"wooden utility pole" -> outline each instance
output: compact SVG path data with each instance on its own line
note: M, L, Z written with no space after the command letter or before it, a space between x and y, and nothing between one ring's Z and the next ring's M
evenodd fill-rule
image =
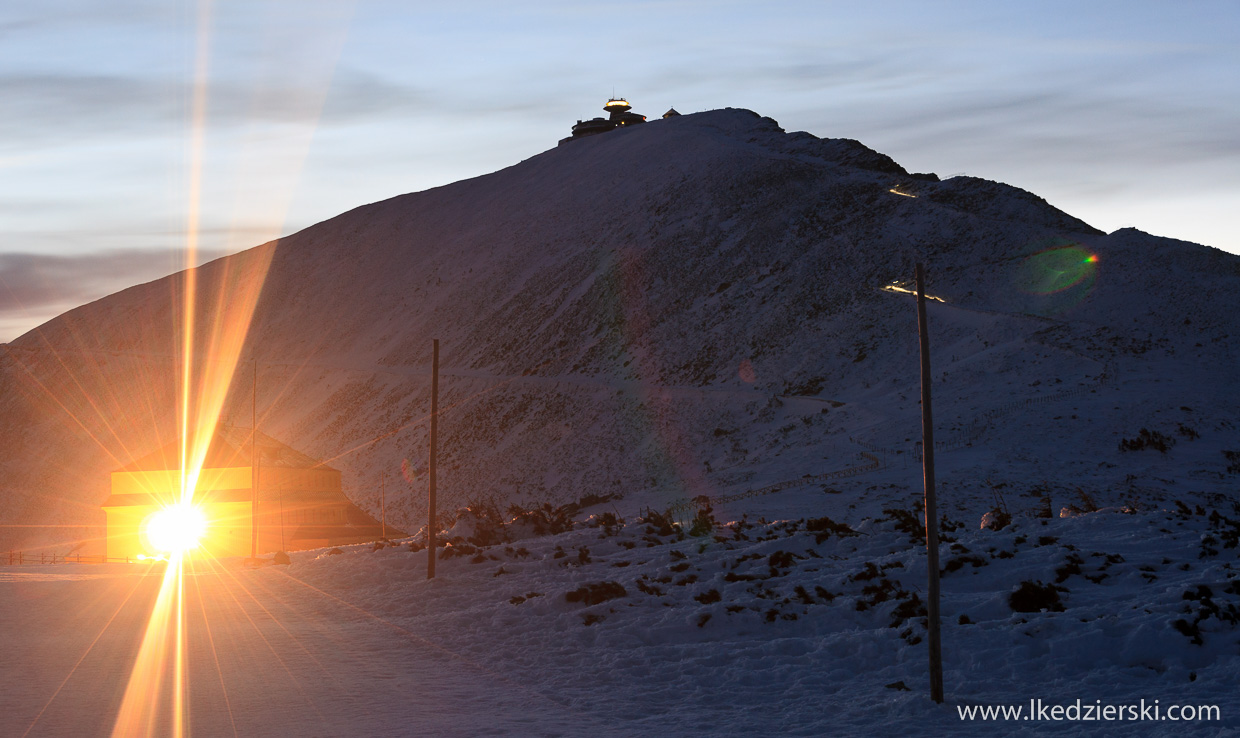
M427 576L428 580L435 577L436 540L436 484L437 428L439 341L433 338L431 399L429 472L428 518L427 537L428 561Z
M258 470L256 446L257 425L256 418L256 394L257 376L256 359L252 359L252 423L251 446L252 490L252 505L251 509L252 529L252 542L251 559L257 559L257 550L258 528L257 518L258 506Z
M917 262L915 271L921 366L921 398L923 441L922 456L923 462L925 521L928 559L928 626L930 686L932 699L937 703L942 703L944 698L943 688L940 622L940 595L938 521L935 492L933 428L931 406L931 374L928 329L925 302L924 275L923 265Z
M280 552L286 552L285 533L285 521L283 505L283 487L278 485L279 515L280 539Z
M385 494L386 472L382 475L381 484L381 540L386 540L386 517Z

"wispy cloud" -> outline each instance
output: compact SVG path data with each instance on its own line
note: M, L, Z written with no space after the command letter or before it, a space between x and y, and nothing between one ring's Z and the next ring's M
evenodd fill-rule
M42 71L12 71L0 73L0 99L4 99L5 114L0 117L0 136L5 141L4 148L16 152L29 145L76 143L132 138L144 135L182 135L186 123L184 101L191 96L187 82L170 78L111 74L65 73ZM273 124L332 126L412 112L426 103L426 97L412 88L363 71L342 70L331 83L330 94L320 85L295 80L258 89L243 83L213 82L208 95L208 124L214 132L236 127Z
M1028 90L1018 93L975 92L945 95L940 98L903 101L887 108L881 117L846 111L841 116L853 130L864 130L871 141L879 142L898 158L901 150L918 152L922 156L973 162L985 160L996 166L1019 165L1023 171L1057 171L1062 179L1088 181L1097 178L1120 180L1165 175L1168 170L1240 161L1239 111L1203 103L1194 105L1160 102L1130 96L1062 90Z
M28 326L50 318L68 309L94 300L133 285L161 278L184 267L179 254L171 251L155 251L143 249L125 249L77 255L53 255L29 253L0 253L0 326L23 325ZM200 252L199 264L224 255L220 251ZM0 340L10 340L16 336L0 335Z

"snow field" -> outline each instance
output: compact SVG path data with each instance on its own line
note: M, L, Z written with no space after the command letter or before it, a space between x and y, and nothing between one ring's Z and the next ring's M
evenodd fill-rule
M733 523L706 537L659 535L641 521L610 530L589 527L472 550L440 561L437 580L425 581L425 551L411 552L403 545L374 550L356 545L334 556L323 551L298 553L288 574L407 628L467 662L476 663L633 736L659 730L674 735L815 735L905 730L912 722L947 736L963 729L951 705L1084 700L1123 703L1145 699L1221 706L1226 725L1240 725L1240 702L1233 689L1240 664L1240 570L1235 568L1236 551L1218 540L1233 523L1199 514L1152 509L1131 514L1101 512L1048 521L1020 516L1003 531L975 530L973 524L949 531L941 548L946 706L929 703L925 673L924 552L904 515L863 520L854 530L821 522ZM1064 611L1014 612L1009 597L1025 580L1058 587ZM1174 624L1203 616L1200 646ZM593 585L601 595L596 603L567 600ZM1184 598L1204 585L1213 595L1205 601ZM1058 728L1088 734L1086 723ZM887 687L900 681L912 692Z

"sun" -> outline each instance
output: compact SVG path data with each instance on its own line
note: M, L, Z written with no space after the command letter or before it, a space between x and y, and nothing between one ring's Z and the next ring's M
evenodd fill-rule
M145 536L150 545L159 553L182 553L197 547L206 533L207 525L206 517L200 509L189 504L182 503L168 506L152 514L145 522Z

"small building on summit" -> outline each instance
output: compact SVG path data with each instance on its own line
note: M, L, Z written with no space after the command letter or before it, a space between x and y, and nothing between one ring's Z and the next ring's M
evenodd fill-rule
M248 428L218 426L214 433L194 485L193 504L206 520L206 530L200 541L200 551L214 557L250 556L253 526L257 522L257 554L373 541L381 537L381 524L354 504L343 494L340 472L260 432L255 434ZM180 499L182 479L180 441L174 442L111 473L111 495L102 505L106 518L107 558L133 560L162 553L153 545L148 527L155 515ZM388 526L388 535L405 535Z
M559 141L559 145L593 135L609 132L617 128L639 124L646 122L646 116L631 112L631 107L625 99L612 97L604 106L604 111L609 114L608 118L597 117L589 120L579 120L572 128L572 135Z

